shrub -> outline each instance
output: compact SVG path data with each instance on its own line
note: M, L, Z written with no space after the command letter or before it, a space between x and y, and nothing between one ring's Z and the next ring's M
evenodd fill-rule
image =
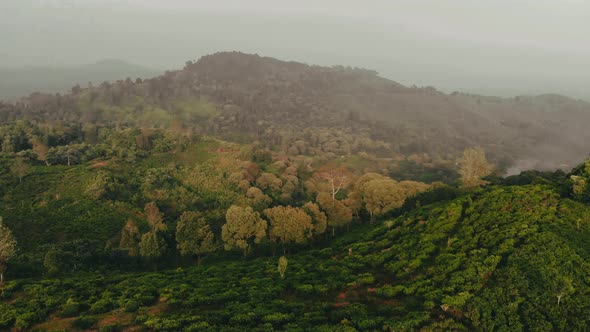
M109 325L103 326L99 328L99 332L117 332L121 330L120 326L117 324L111 324L113 325Z
M80 311L80 303L79 303L72 299L68 299L62 309L61 317L74 317L78 315Z
M95 317L87 316L83 316L78 318L71 323L74 328L83 330L92 328L96 325L98 321Z
M31 326L34 324L37 319L36 313L28 312L20 315L16 318L15 327L20 330L26 330Z
M125 304L124 309L127 312L131 313L135 312L139 309L140 305L137 301L131 300Z
M101 299L96 302L90 307L90 312L94 314L99 314L109 312L112 308L112 303L110 300L106 299Z

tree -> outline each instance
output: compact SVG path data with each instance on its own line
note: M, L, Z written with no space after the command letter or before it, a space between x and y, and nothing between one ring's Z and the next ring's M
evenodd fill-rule
M288 265L288 261L286 257L285 256L281 256L278 261L278 270L282 280L283 278L284 280L285 273Z
M467 188L477 187L487 183L482 178L492 173L493 169L493 165L488 162L486 158L485 153L481 148L467 148L464 152L463 156L459 162L461 166L459 171L461 178L462 185Z
M115 184L111 176L107 172L103 171L99 171L94 179L90 182L86 188L85 193L96 199L103 198L107 193L115 188Z
M242 207L233 205L226 211L226 222L222 227L222 240L224 243L225 250L231 250L235 248L242 249L245 257L248 253L249 249L253 243L259 243L265 238L268 225L266 221L260 218L260 214L256 212L250 207Z
M22 183L22 178L31 173L31 167L21 158L16 158L14 162L10 168L11 173L12 173L19 178L19 183Z
M315 177L320 179L327 183L327 190L331 196L332 200L336 200L336 196L339 192L347 187L350 182L351 177L349 173L345 169L341 168L335 168L325 167L316 172Z
M277 206L263 211L270 222L270 229L269 233L271 240L280 240L283 245L283 250L285 253L285 244L291 242L298 243L302 243L311 238L313 227L312 218L302 209L289 206Z
M342 202L338 200L333 200L331 195L325 192L318 194L316 200L322 209L326 212L327 216L327 223L332 229L332 236L336 235L335 234L335 229L342 226L347 225L352 221L352 210L348 207Z
M274 174L270 173L262 173L256 180L256 185L262 189L268 189L272 191L278 191L280 190L283 183L282 183L281 179L277 178Z
M60 252L55 248L50 248L46 253L44 257L43 265L46 269L48 274L53 275L57 274L60 270Z
M5 226L0 216L0 285L3 285L4 281L4 274L7 268L7 262L16 254L17 248L17 242L9 228Z
M164 217L160 211L156 203L153 201L146 204L144 208L146 218L152 230L163 231L167 230L167 226L163 223Z
M258 188L254 187L250 187L246 192L246 196L248 200L248 204L255 210L261 210L267 207L271 202L272 204L272 199Z
M388 178L377 180L373 180L367 183L364 187L364 192L365 207L370 215L370 222L372 222L375 215L381 215L395 208L401 207L405 199L405 196L403 190L396 181Z
M176 235L177 247L182 255L193 255L197 257L197 264L201 265L201 256L215 250L214 243L214 235L204 218L200 217L199 213L191 211L186 211L181 216L176 228Z
M31 144L33 148L33 150L37 155L37 160L45 162L46 166L49 166L49 163L47 159L48 148L47 144L43 143L40 138L36 137L33 137L30 141Z
M308 202L303 205L304 210L312 219L313 228L312 231L314 235L322 234L326 231L327 227L327 217L325 213L321 211L318 205L312 202Z
M128 251L128 255L133 257L139 255L139 244L141 240L139 233L139 228L133 220L128 220L127 222L121 231L121 237L119 245L120 249L125 249Z
M166 245L165 241L158 231L152 230L142 235L140 244L139 245L139 251L141 256L147 259L152 260L159 258L165 254L166 250Z

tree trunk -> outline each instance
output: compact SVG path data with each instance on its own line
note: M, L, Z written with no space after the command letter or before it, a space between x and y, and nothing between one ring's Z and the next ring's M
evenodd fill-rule
M4 279L3 272L0 272L0 285L1 287L4 283Z
M335 226L333 226L332 229L332 236L335 237Z
M19 183L22 183L22 176L19 176Z
M560 295L561 296L557 296L558 301L557 304L559 307L562 296Z
M245 247L244 250L243 255L244 253L244 257L246 257L248 253L248 247Z

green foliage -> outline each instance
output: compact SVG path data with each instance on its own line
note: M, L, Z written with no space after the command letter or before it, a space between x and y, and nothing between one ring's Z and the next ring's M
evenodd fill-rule
M281 279L284 279L286 270L288 265L288 261L286 257L285 256L281 256L279 259L278 264L278 271L281 277Z
M142 235L140 244L139 245L139 252L141 256L147 259L153 260L158 258L164 255L166 251L166 244L164 239L159 231L153 230Z

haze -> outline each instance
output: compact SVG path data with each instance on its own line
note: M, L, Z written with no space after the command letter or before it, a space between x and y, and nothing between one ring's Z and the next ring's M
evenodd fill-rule
M179 68L188 60L219 51L234 50L321 65L340 64L375 69L383 76L407 85L431 85L446 91L460 90L495 95L537 94L552 92L590 100L590 71L590 3L586 1L467 1L434 1L316 1L306 0L291 2L264 0L245 1L133 0L120 1L78 0L3 0L0 5L0 67L39 66L70 66L91 63L107 58L115 58L160 70Z

